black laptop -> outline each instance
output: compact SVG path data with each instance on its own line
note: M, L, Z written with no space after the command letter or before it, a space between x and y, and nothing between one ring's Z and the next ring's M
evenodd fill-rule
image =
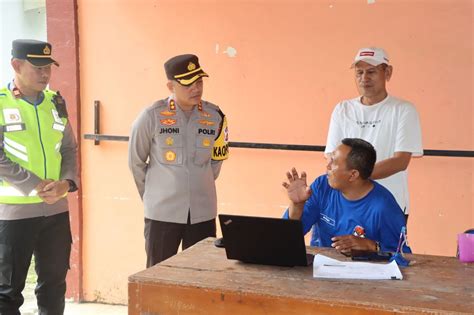
M219 219L222 232L224 245L228 259L233 259L248 263L283 266L307 266L312 264L314 256L306 253L306 248L302 231L302 223L298 220L291 220L276 218L244 216L234 215L220 214Z

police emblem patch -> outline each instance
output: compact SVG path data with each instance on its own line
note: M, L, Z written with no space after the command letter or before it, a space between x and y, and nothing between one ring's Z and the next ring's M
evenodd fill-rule
M5 123L8 124L14 123L18 123L22 121L19 109L13 108L5 108L7 109L3 109L3 114Z
M189 62L188 66L187 67L188 70L191 71L195 70L196 69L196 65L192 62Z
M165 154L165 159L168 161L174 161L176 158L176 153L173 151L167 151Z
M49 45L46 45L43 50L43 53L46 55L50 55L51 53L51 51L49 47L47 46Z

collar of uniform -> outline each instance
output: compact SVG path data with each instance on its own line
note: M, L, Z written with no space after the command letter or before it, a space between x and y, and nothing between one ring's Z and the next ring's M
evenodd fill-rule
M26 102L35 106L41 104L43 101L45 96L42 90L40 96L37 101L38 102L32 103L25 98L18 87L17 88L15 84L13 79L8 85L8 88L16 99L20 98Z

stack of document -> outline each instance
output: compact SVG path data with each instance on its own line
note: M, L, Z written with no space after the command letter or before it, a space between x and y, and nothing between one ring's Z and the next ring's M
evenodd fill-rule
M339 261L320 254L318 254L314 257L313 266L313 277L316 278L341 279L353 279L376 280L382 280L386 279L393 280L402 280L403 277L399 268L395 261L388 263L383 263L351 262Z

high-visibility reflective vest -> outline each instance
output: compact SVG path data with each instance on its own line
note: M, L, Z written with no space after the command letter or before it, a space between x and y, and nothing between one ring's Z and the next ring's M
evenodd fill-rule
M40 104L33 105L20 98L16 98L8 88L2 88L0 92L0 126L3 130L3 151L10 160L33 173L40 178L56 180L60 179L62 157L60 151L64 131L68 119L60 116L54 103L53 99L56 93L49 90L44 90L44 98ZM26 204L42 202L34 189L27 197L3 178L0 178L0 203L13 204Z

